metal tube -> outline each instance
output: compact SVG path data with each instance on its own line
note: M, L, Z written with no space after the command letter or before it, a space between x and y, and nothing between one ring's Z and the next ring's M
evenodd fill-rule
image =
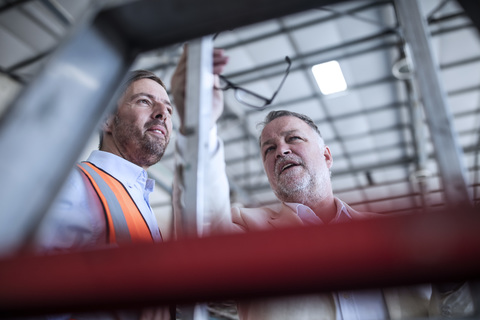
M37 313L73 311L89 311L110 308L125 308L178 303L187 303L304 293L433 282L474 280L480 278L480 235L480 215L475 211L448 212L419 215L408 215L326 226L317 226L181 240L172 242L41 257L22 257L0 260L0 314L6 316Z
M415 74L419 89L419 94L423 101L427 121L434 146L436 158L441 176L447 205L454 207L472 205L468 190L465 165L462 161L463 153L459 145L458 140L453 128L453 119L447 101L446 95L440 80L438 63L434 59L433 52L425 19L421 16L418 0L395 0L395 5L407 45L411 52L411 58L413 62Z
M182 236L199 237L209 233L205 228L208 219L208 205L205 201L206 183L206 171L208 163L209 149L209 132L211 120L211 114L213 83L212 71L213 61L213 37L207 36L190 42L188 46L185 110L186 152L184 158L186 162L182 168L183 187L184 185L182 216ZM202 304L182 307L183 318L187 320L201 320L208 319L207 306Z
M210 127L210 117L212 101L213 79L212 75L213 42L211 37L205 37L192 41L188 44L187 75L185 110L186 151L188 154L184 155L185 163L182 169L183 184L185 188L183 196L182 220L183 232L190 236L202 236L207 212L204 198L206 178L205 173L208 163L208 134Z
M121 81L134 57L107 23L97 20L90 26L79 27L70 42L56 51L42 73L18 97L5 113L0 122L0 177L0 255L10 254L16 251L27 241L51 203L86 142L101 120L115 89Z

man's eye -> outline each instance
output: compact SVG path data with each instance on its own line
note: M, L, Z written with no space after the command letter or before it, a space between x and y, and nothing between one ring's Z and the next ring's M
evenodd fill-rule
M140 104L150 105L150 101L146 99L142 99L138 101Z
M302 139L298 136L293 136L289 138L290 141L295 140Z
M273 146L266 148L264 152L265 155L271 151L275 149L274 148Z

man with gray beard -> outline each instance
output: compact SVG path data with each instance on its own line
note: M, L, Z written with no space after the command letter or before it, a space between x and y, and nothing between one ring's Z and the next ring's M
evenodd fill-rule
M256 231L306 225L324 225L380 217L380 214L357 211L341 200L334 196L330 177L333 160L329 147L325 144L318 128L310 118L304 115L288 111L272 111L266 116L259 140L262 160L270 185L280 202L269 206L257 208L244 208L232 207L231 212L234 229L246 231ZM240 320L324 319L329 320L366 319L373 320L418 318L443 315L446 309L451 317L469 315L473 309L472 301L467 284L458 283L441 288L429 285L335 292L245 301L238 303L237 307Z
M333 195L330 176L333 159L329 147L325 144L318 128L310 118L304 115L288 111L283 110L270 112L265 119L259 141L264 168L273 191L281 203L263 208L248 209L244 208L232 208L233 222L242 229L248 231L269 229L278 226L288 226L345 222L354 219L372 218L380 215L372 213L358 212Z
M210 144L215 145L215 157L210 157L208 172L209 187L206 193L206 202L209 209L206 223L210 234L236 232L257 231L306 225L323 225L379 217L379 214L356 211L334 195L330 178L330 170L333 160L329 147L325 145L318 128L310 118L304 115L288 111L272 111L266 117L259 141L264 168L271 187L279 200L277 204L256 208L230 207L228 179L226 177L223 145L218 137L210 135ZM364 319L372 320L418 318L439 314L448 309L449 316L466 315L472 311L472 303L466 283L453 286L445 286L441 295L429 285L421 286L342 292L335 292L238 302L238 313L240 320L297 320L318 319L333 320ZM185 50L172 78L172 92L177 108L183 110L183 93L186 87L186 52ZM175 210L175 223L177 235L182 233L182 227L180 210ZM185 163L185 149L177 145L177 164ZM182 202L182 194L175 192L174 197L174 204ZM177 176L182 170L176 170Z
M317 127L310 119L302 115L285 111L276 111L269 114L264 123L264 127L259 141L266 172L273 190L278 198L284 202L295 202L304 204L313 209L318 208L317 212L323 212L321 217L324 222L329 222L332 218L318 205L332 201L333 196L331 188L330 171L333 161L329 147L325 144ZM328 213L332 214L332 209Z

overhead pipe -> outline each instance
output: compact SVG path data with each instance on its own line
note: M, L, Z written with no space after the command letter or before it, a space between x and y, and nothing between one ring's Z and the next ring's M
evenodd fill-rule
M0 260L0 316L12 316L73 311L90 311L117 308L124 309L176 303L187 303L319 292L335 290L368 288L425 283L476 280L480 277L480 215L472 210L468 211L404 215L328 226L313 226L269 231L186 239L158 244L139 245L120 248L45 256L25 256Z

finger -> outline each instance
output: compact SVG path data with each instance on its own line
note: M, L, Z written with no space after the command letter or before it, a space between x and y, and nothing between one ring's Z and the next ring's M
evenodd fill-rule
M229 57L227 56L222 56L224 55L220 56L214 57L213 64L213 72L214 74L218 74L222 73L225 67L229 60Z
M228 60L228 56L226 56L225 51L226 50L222 49L215 48L213 51L213 60L216 61L223 61Z
M214 78L214 87L216 88L220 87L220 81L218 75L215 75Z
M173 84L177 84L180 82L184 82L185 75L186 71L186 63L187 57L188 45L185 43L183 47L183 51L178 62L173 75L172 74L171 83Z
M213 62L214 66L224 66L228 63L229 57L225 55L225 51L226 50L222 49L215 48L213 52Z
M177 67L178 70L183 71L183 70L186 66L187 57L188 49L188 45L186 42L183 47L183 51L178 62Z
M227 56L223 56L219 57L214 57L213 62L214 66L217 65L226 65L228 63L229 59L229 57Z
M214 65L213 70L213 74L217 75L222 74L226 64L220 64L218 65Z
M221 48L214 48L213 53L214 58L220 56L224 56L225 54L225 50Z

